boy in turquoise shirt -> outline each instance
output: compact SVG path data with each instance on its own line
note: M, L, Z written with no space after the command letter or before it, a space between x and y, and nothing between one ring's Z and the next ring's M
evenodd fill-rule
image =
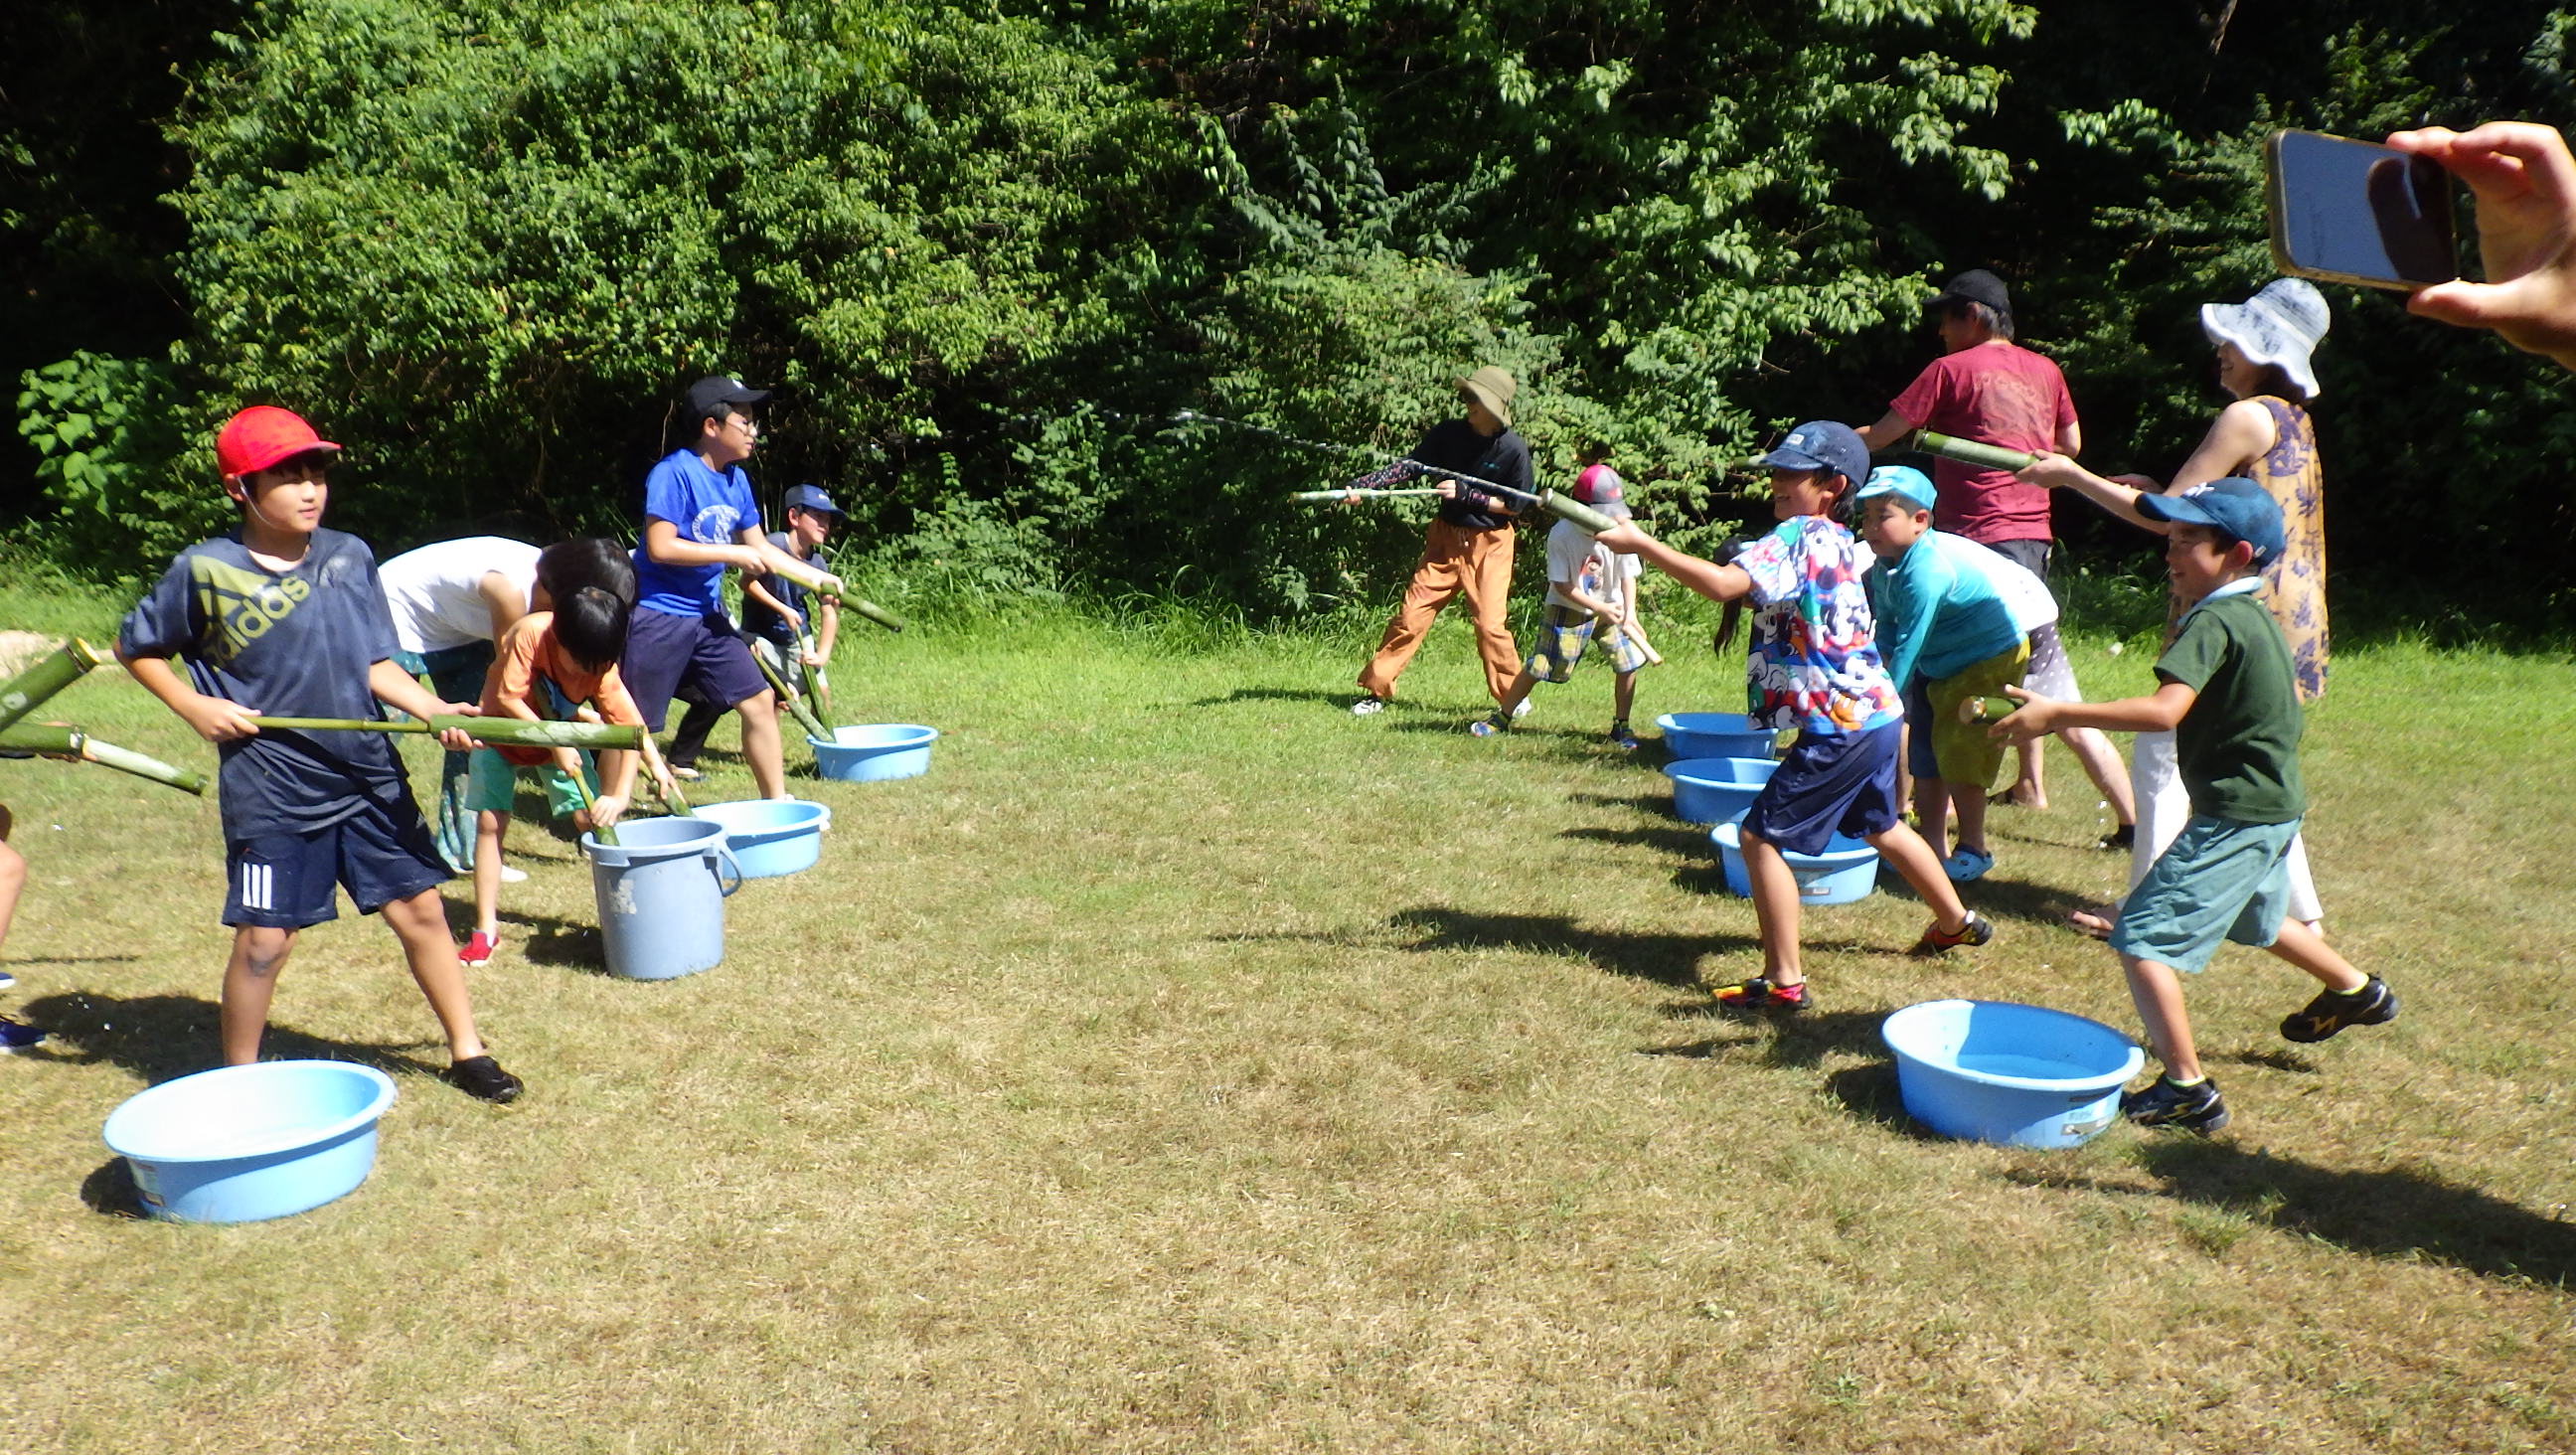
M2023 706L1994 726L1995 735L2023 740L2071 723L2115 731L2172 731L2194 815L2126 901L2111 936L2163 1074L2150 1087L2123 1096L2123 1111L2135 1123L2208 1133L2228 1125L2230 1112L2199 1062L2176 972L2202 970L2222 939L2265 948L2318 980L2326 989L2280 1025L2284 1038L2304 1043L2326 1040L2348 1026L2387 1023L2398 1015L2398 1000L2381 978L2362 974L2286 911L2289 878L2284 858L2306 809L2297 748L2303 725L2290 652L2278 625L2253 594L2259 571L2285 547L2281 511L2259 483L2228 476L2174 495L2140 497L2140 512L2174 523L2166 553L2170 576L2190 608L2155 670L2161 682L2154 695L2100 704L2066 704L2008 688Z
M1993 573L2009 559L1977 542L1931 528L1934 493L1932 481L1909 466L1875 468L1855 497L1859 531L1878 558L1864 578L1878 626L1878 639L1890 676L1905 696L1909 766L1916 778L1916 812L1949 878L1963 882L1981 878L1995 863L1985 835L1987 790L2002 764L2005 749L1978 725L1963 724L1957 711L1964 699L1994 695L2023 682L2030 656L2028 639ZM1959 828L1954 849L1943 827L1953 807Z

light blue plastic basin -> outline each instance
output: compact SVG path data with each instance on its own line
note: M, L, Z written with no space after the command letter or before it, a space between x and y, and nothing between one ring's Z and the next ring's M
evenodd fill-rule
M831 822L829 806L807 801L752 800L698 804L693 809L695 817L724 825L727 845L744 878L773 877L794 873L813 866L818 861L821 835Z
M1861 900L1874 891L1879 863L1879 853L1864 840L1835 834L1823 853L1812 855L1783 851L1782 855L1797 882L1802 904L1840 904ZM1727 888L1739 896L1750 897L1750 884L1741 849L1739 820L1719 824L1711 833L1712 841L1718 846Z
M318 1207L347 1194L365 1180L376 1158L378 1121L397 1096L392 1079L372 1068L338 1061L294 1060L221 1068L162 1083L125 1100L105 1121L102 1139L130 1164L144 1210L152 1217L185 1222L226 1223L274 1219Z
M2062 1147L2080 1144L2117 1119L2120 1089L2143 1066L2143 1053L2127 1037L2107 1026L2073 1014L2016 1003L1951 999L1916 1004L1891 1013L1882 1024L1881 1037L1895 1056L1903 1105L1910 1116L1943 1136L2027 1147Z
M928 769L932 742L940 735L931 727L909 724L838 726L829 740L808 736L821 776L842 781L879 781L923 775Z
M1676 816L1687 822L1717 824L1743 816L1778 766L1776 760L1765 757L1689 758L1668 764L1663 770L1672 783Z
M1692 712L1663 714L1656 719L1667 753L1675 760L1740 757L1772 757L1777 736L1773 729L1755 724L1745 713Z

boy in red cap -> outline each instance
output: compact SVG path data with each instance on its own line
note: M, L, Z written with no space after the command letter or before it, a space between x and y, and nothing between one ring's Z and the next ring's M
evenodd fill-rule
M1598 646L1614 670L1614 714L1607 739L1622 751L1634 751L1640 744L1629 728L1638 672L1647 664L1649 647L1636 617L1638 557L1614 553L1598 545L1594 536L1570 520L1559 520L1546 538L1547 588L1538 642L1492 714L1469 725L1477 737L1506 733L1539 680L1563 684L1588 649ZM1586 446L1571 497L1620 522L1631 518L1621 478L1606 463L1607 447L1596 443Z
M275 983L302 927L336 918L335 887L345 887L362 913L381 913L446 1034L452 1059L446 1078L470 1095L501 1104L516 1098L523 1084L496 1063L477 1032L456 946L436 887L448 873L387 736L370 732L261 730L261 715L373 718L379 701L419 718L477 711L473 704L441 702L393 662L397 642L374 559L364 542L319 525L328 498L327 469L340 449L287 409L259 405L236 414L218 434L215 453L226 491L243 510L239 528L185 549L121 626L116 654L136 680L220 750L219 790L229 887L222 921L236 930L221 993L220 1036L226 1064L256 1062ZM470 736L454 731L441 739L452 750L471 746Z

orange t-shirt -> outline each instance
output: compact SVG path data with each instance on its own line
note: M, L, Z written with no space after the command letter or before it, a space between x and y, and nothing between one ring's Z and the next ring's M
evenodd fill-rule
M481 700L482 711L489 716L544 716L544 706L535 696L535 680L541 676L551 682L571 704L594 701L603 719L610 724L642 726L643 719L625 688L614 664L596 673L573 661L552 632L552 612L531 612L515 621L495 643L495 662L488 671ZM495 745L493 749L514 766L537 766L553 761L552 749Z

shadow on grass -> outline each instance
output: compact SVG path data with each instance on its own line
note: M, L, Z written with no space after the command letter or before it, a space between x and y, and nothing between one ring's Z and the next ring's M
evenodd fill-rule
M1470 913L1441 905L1402 910L1388 918L1390 927L1412 939L1404 948L1417 952L1465 949L1527 949L1576 955L1609 972L1680 987L1698 985L1696 965L1703 956L1752 948L1755 942L1746 936L1690 934L1642 934L1590 930L1562 916Z
M1708 859L1717 852L1705 828L1668 822L1622 829L1583 827L1560 830L1558 837L1604 843L1647 847L1679 858Z
M1666 822L1674 822L1671 816L1671 801L1668 793L1656 792L1633 795L1611 795L1586 792L1576 792L1567 794L1567 802L1580 806L1629 809L1652 816Z
M44 996L25 1005L25 1018L49 1032L48 1042L19 1054L21 1060L114 1065L152 1085L216 1067L221 1062L217 1002L189 995L159 995L124 998L89 991ZM356 1062L395 1074L439 1075L445 1068L444 1042L431 1038L392 1043L346 1042L312 1036L272 1021L262 1042L263 1059L318 1059ZM438 1052L436 1061L425 1061L407 1053L426 1049Z
M108 1217L129 1220L144 1220L147 1216L141 1205L139 1189L133 1177L130 1165L123 1156L115 1156L108 1159L83 1179L78 1196L91 1211Z
M507 926L515 927L521 932L504 936L504 944L530 965L576 969L607 975L604 944L596 924L504 909L498 917Z
M2138 1162L2173 1197L2227 1211L2260 1223L2364 1255L2429 1260L2493 1278L2527 1279L2564 1288L2576 1277L2576 1225L2412 1168L2351 1171L2318 1167L2218 1140L2159 1140L2141 1147ZM2015 1169L2004 1174L2024 1184L2131 1192L2135 1186Z
M1257 687L1242 687L1221 695L1195 699L1190 705L1196 707L1214 707L1250 702L1295 702L1328 704L1345 711L1361 695L1356 687L1333 689ZM1390 710L1396 710L1396 704L1390 704Z

